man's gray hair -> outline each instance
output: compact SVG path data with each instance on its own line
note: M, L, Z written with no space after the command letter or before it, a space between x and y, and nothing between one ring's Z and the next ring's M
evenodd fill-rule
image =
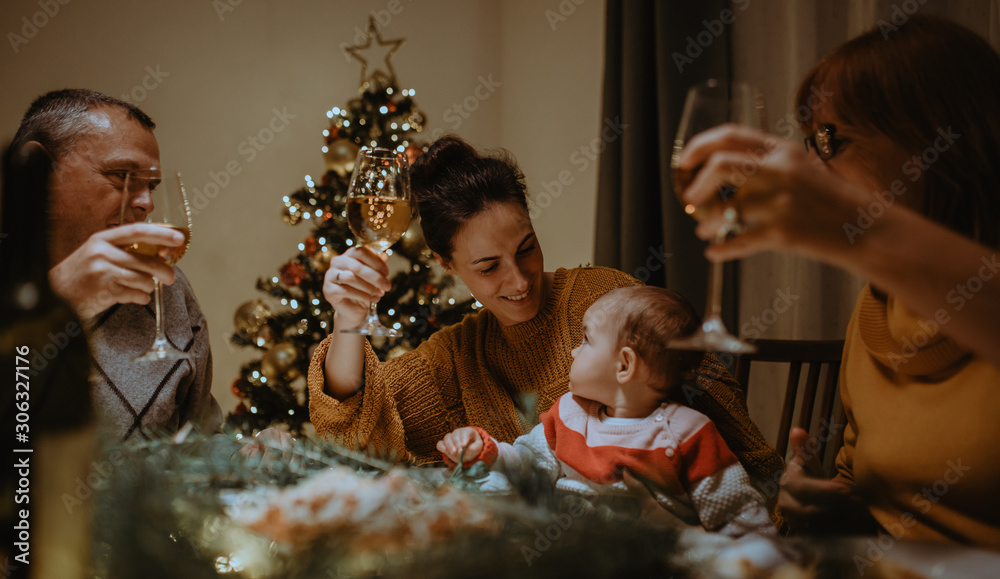
M72 150L78 140L92 128L85 120L87 113L95 108L106 107L118 108L126 112L128 118L135 120L152 131L156 125L147 114L133 104L88 89L64 89L47 93L37 98L31 105L23 117L11 146L14 151L20 151L28 141L36 141L42 144L56 160Z

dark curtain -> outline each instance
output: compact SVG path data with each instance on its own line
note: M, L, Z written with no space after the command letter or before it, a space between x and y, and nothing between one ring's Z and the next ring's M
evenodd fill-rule
M679 0L607 0L602 137L606 144L599 163L595 263L617 268L649 284L673 289L691 299L700 312L704 309L708 266L703 254L705 244L694 235L695 222L685 214L673 191L670 172L670 152L688 87L709 78L730 79L730 56L732 11L729 0L707 0L686 3ZM723 315L728 328L737 334L736 265L727 263ZM618 124L625 127L619 134L605 128Z

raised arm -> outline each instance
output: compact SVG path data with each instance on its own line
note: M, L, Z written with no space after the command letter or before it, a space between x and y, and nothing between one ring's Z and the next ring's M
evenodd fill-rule
M313 356L308 377L310 418L318 433L350 446L398 460L440 461L434 445L445 433L465 424L464 410L454 403L461 400L454 372L453 360L455 356L450 327L439 331L413 351L382 363L367 342L363 342L363 356L364 386L342 400L326 393L326 362L331 338L321 342Z
M693 139L680 158L682 168L703 167L684 195L689 202L698 204L712 197L721 183L739 184L738 205L748 229L727 242L710 246L705 254L712 260L736 259L767 250L796 252L842 268L871 281L873 286L892 295L918 315L940 327L940 331L984 359L1000 367L1000 285L1000 268L995 249L983 246L924 217L899 203L892 192L877 194L861 190L806 153L800 145L742 127L724 126L705 132ZM722 221L722 208L717 208L713 217L702 222L696 231L704 239L712 238ZM879 205L878 217L858 220L874 203Z
M354 247L343 254L333 258L325 277L323 289L325 297L335 310L334 321L324 365L324 393L342 401L353 395L361 385L364 371L364 355L367 338L361 335L342 333L343 329L356 327L362 323L372 301L380 298L390 287L387 277L389 270L385 263L371 250L361 247Z

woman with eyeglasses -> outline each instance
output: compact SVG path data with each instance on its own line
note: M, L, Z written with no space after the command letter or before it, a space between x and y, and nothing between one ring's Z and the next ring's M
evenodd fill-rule
M736 194L738 209L748 231L706 250L712 260L736 259L769 249L799 253L848 270L870 282L860 293L848 330L841 374L841 395L849 419L833 480L822 479L805 457L806 432L793 428L791 443L796 453L783 475L779 503L793 531L854 533L882 529L897 538L949 541L1000 549L1000 318L1000 263L996 254L1000 236L1000 58L985 40L957 24L936 18L916 17L884 36L877 28L846 43L821 60L801 82L796 105L811 113L799 119L807 136L806 147L731 125L706 132L691 141L678 162L683 169L705 165L685 194L691 203L704 203L755 150L770 151ZM697 234L709 240L722 221L721 208L715 218L701 222ZM812 111L808 106L813 87L832 95Z

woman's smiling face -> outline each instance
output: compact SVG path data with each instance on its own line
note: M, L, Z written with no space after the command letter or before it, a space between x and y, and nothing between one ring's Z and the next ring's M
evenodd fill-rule
M464 223L453 239L452 259L441 263L450 272L458 275L481 304L495 315L503 325L508 326L530 320L538 313L544 298L543 255L527 213L519 204L502 202L490 205Z

